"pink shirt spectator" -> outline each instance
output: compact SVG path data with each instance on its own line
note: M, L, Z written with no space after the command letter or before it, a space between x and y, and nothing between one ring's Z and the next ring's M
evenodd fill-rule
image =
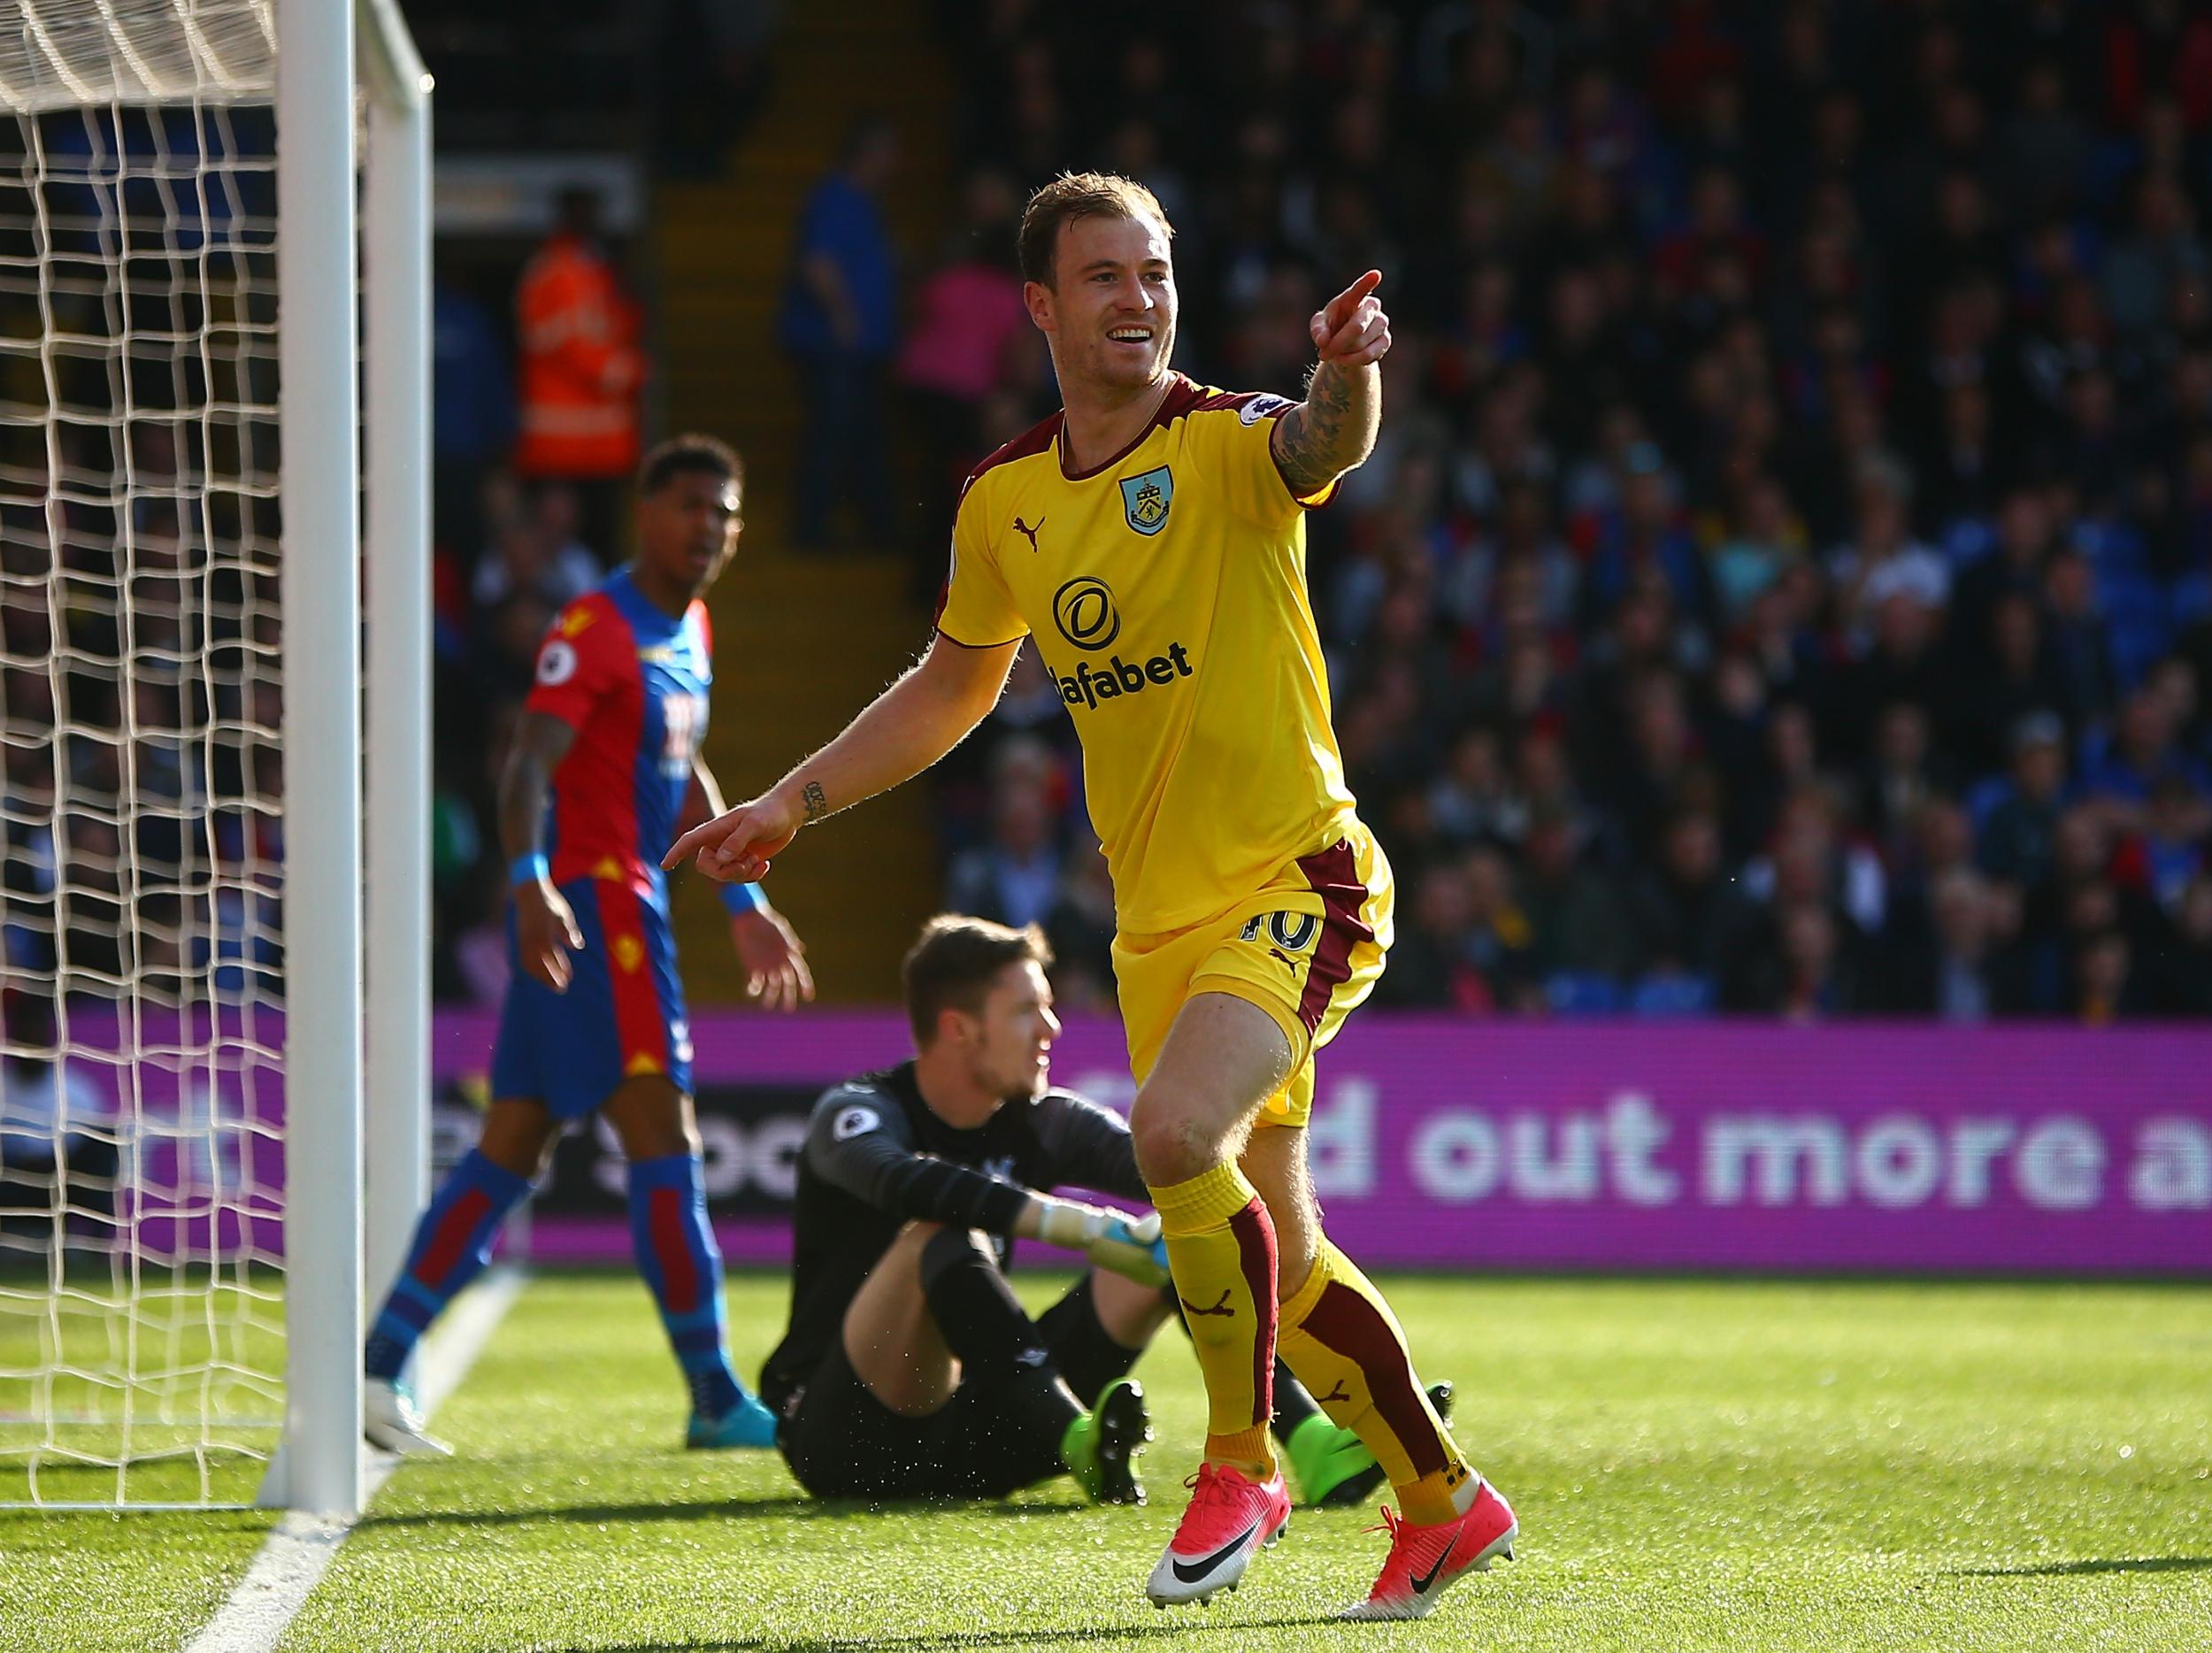
M1011 273L981 263L963 263L946 268L924 285L917 297L915 320L895 365L898 380L910 388L934 392L967 402L979 402L997 387L1010 343L1028 324L1019 281Z

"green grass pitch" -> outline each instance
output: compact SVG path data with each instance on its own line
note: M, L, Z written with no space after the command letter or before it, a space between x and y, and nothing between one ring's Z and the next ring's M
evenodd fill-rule
M1159 1414L1148 1510L1089 1510L1064 1481L1007 1505L877 1513L808 1502L774 1457L680 1452L681 1395L642 1287L624 1274L538 1279L438 1421L460 1458L402 1468L350 1539L281 1644L287 1649L1044 1649L1183 1641L1192 1649L2194 1649L2212 1648L2212 1289L1396 1279L1387 1288L1429 1373L1459 1381L1461 1437L1521 1514L1521 1560L1460 1585L1418 1626L1333 1626L1326 1615L1363 1593L1383 1550L1372 1513L1299 1514L1289 1537L1214 1608L1156 1612L1139 1588L1176 1515L1202 1419L1194 1366L1179 1339L1164 1338L1139 1369ZM146 1651L187 1641L250 1561L266 1516L0 1514L0 1649ZM747 1276L731 1283L734 1340L754 1371L782 1323L782 1282Z

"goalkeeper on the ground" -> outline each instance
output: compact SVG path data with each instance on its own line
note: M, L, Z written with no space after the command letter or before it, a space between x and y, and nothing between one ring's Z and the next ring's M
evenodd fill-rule
M1049 1193L1070 1186L1136 1203L1146 1197L1125 1121L1109 1111L1048 1084L1048 1048L1059 1031L1044 970L1051 957L1039 933L949 915L932 920L905 961L902 980L918 1053L910 1062L837 1086L815 1108L798 1168L791 1325L762 1375L761 1396L780 1416L779 1443L798 1480L816 1495L873 1499L995 1497L1066 1472L1101 1502L1141 1501L1134 1458L1150 1433L1142 1391L1127 1373L1173 1307L1156 1218ZM1276 1373L1277 1425L1309 1503L1361 1498L1380 1473L1352 1433L1333 1425L1286 1371ZM1017 1236L1084 1255L1093 1265L1059 1302L1033 1320L1010 1290L1005 1271Z

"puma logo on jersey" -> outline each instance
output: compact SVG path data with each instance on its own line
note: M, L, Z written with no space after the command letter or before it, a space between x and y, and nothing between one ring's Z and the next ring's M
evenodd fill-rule
M1216 1304L1209 1308L1200 1308L1179 1297L1179 1301L1187 1315L1193 1318L1214 1317L1234 1318L1235 1311L1227 1305L1233 1291L1225 1288Z
M1349 1403L1354 1397L1345 1390L1342 1380L1339 1378L1331 1394L1315 1397L1317 1403L1324 1405L1335 1402Z
M1037 536L1045 521L1045 518L1041 517L1038 524L1033 527L1025 523L1020 517L1016 516L1011 525L1015 530L1022 534L1028 540L1033 554L1038 552L1039 547Z

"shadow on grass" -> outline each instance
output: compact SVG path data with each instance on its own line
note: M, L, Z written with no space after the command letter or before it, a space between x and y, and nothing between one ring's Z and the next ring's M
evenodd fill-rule
M1000 1518L1053 1517L1081 1511L1091 1506L1079 1503L929 1503L920 1502L872 1503L850 1500L820 1500L797 1494L767 1498L676 1503L604 1503L484 1510L438 1510L366 1516L357 1525L360 1529L429 1526L491 1526L541 1523L587 1524L782 1518L818 1519L880 1514L952 1514Z
M1185 1617L1165 1618L1156 1624L1090 1626L1046 1631L956 1631L811 1640L756 1638L715 1642L651 1643L598 1649L596 1653L958 1653L958 1649L1106 1643L1214 1634L1242 1636L1254 1632L1311 1626L1335 1622L1333 1613L1207 1622Z
M2212 1557L2152 1557L2091 1559L2030 1565L1951 1570L1944 1577L2060 1577L2123 1573L2212 1571Z

